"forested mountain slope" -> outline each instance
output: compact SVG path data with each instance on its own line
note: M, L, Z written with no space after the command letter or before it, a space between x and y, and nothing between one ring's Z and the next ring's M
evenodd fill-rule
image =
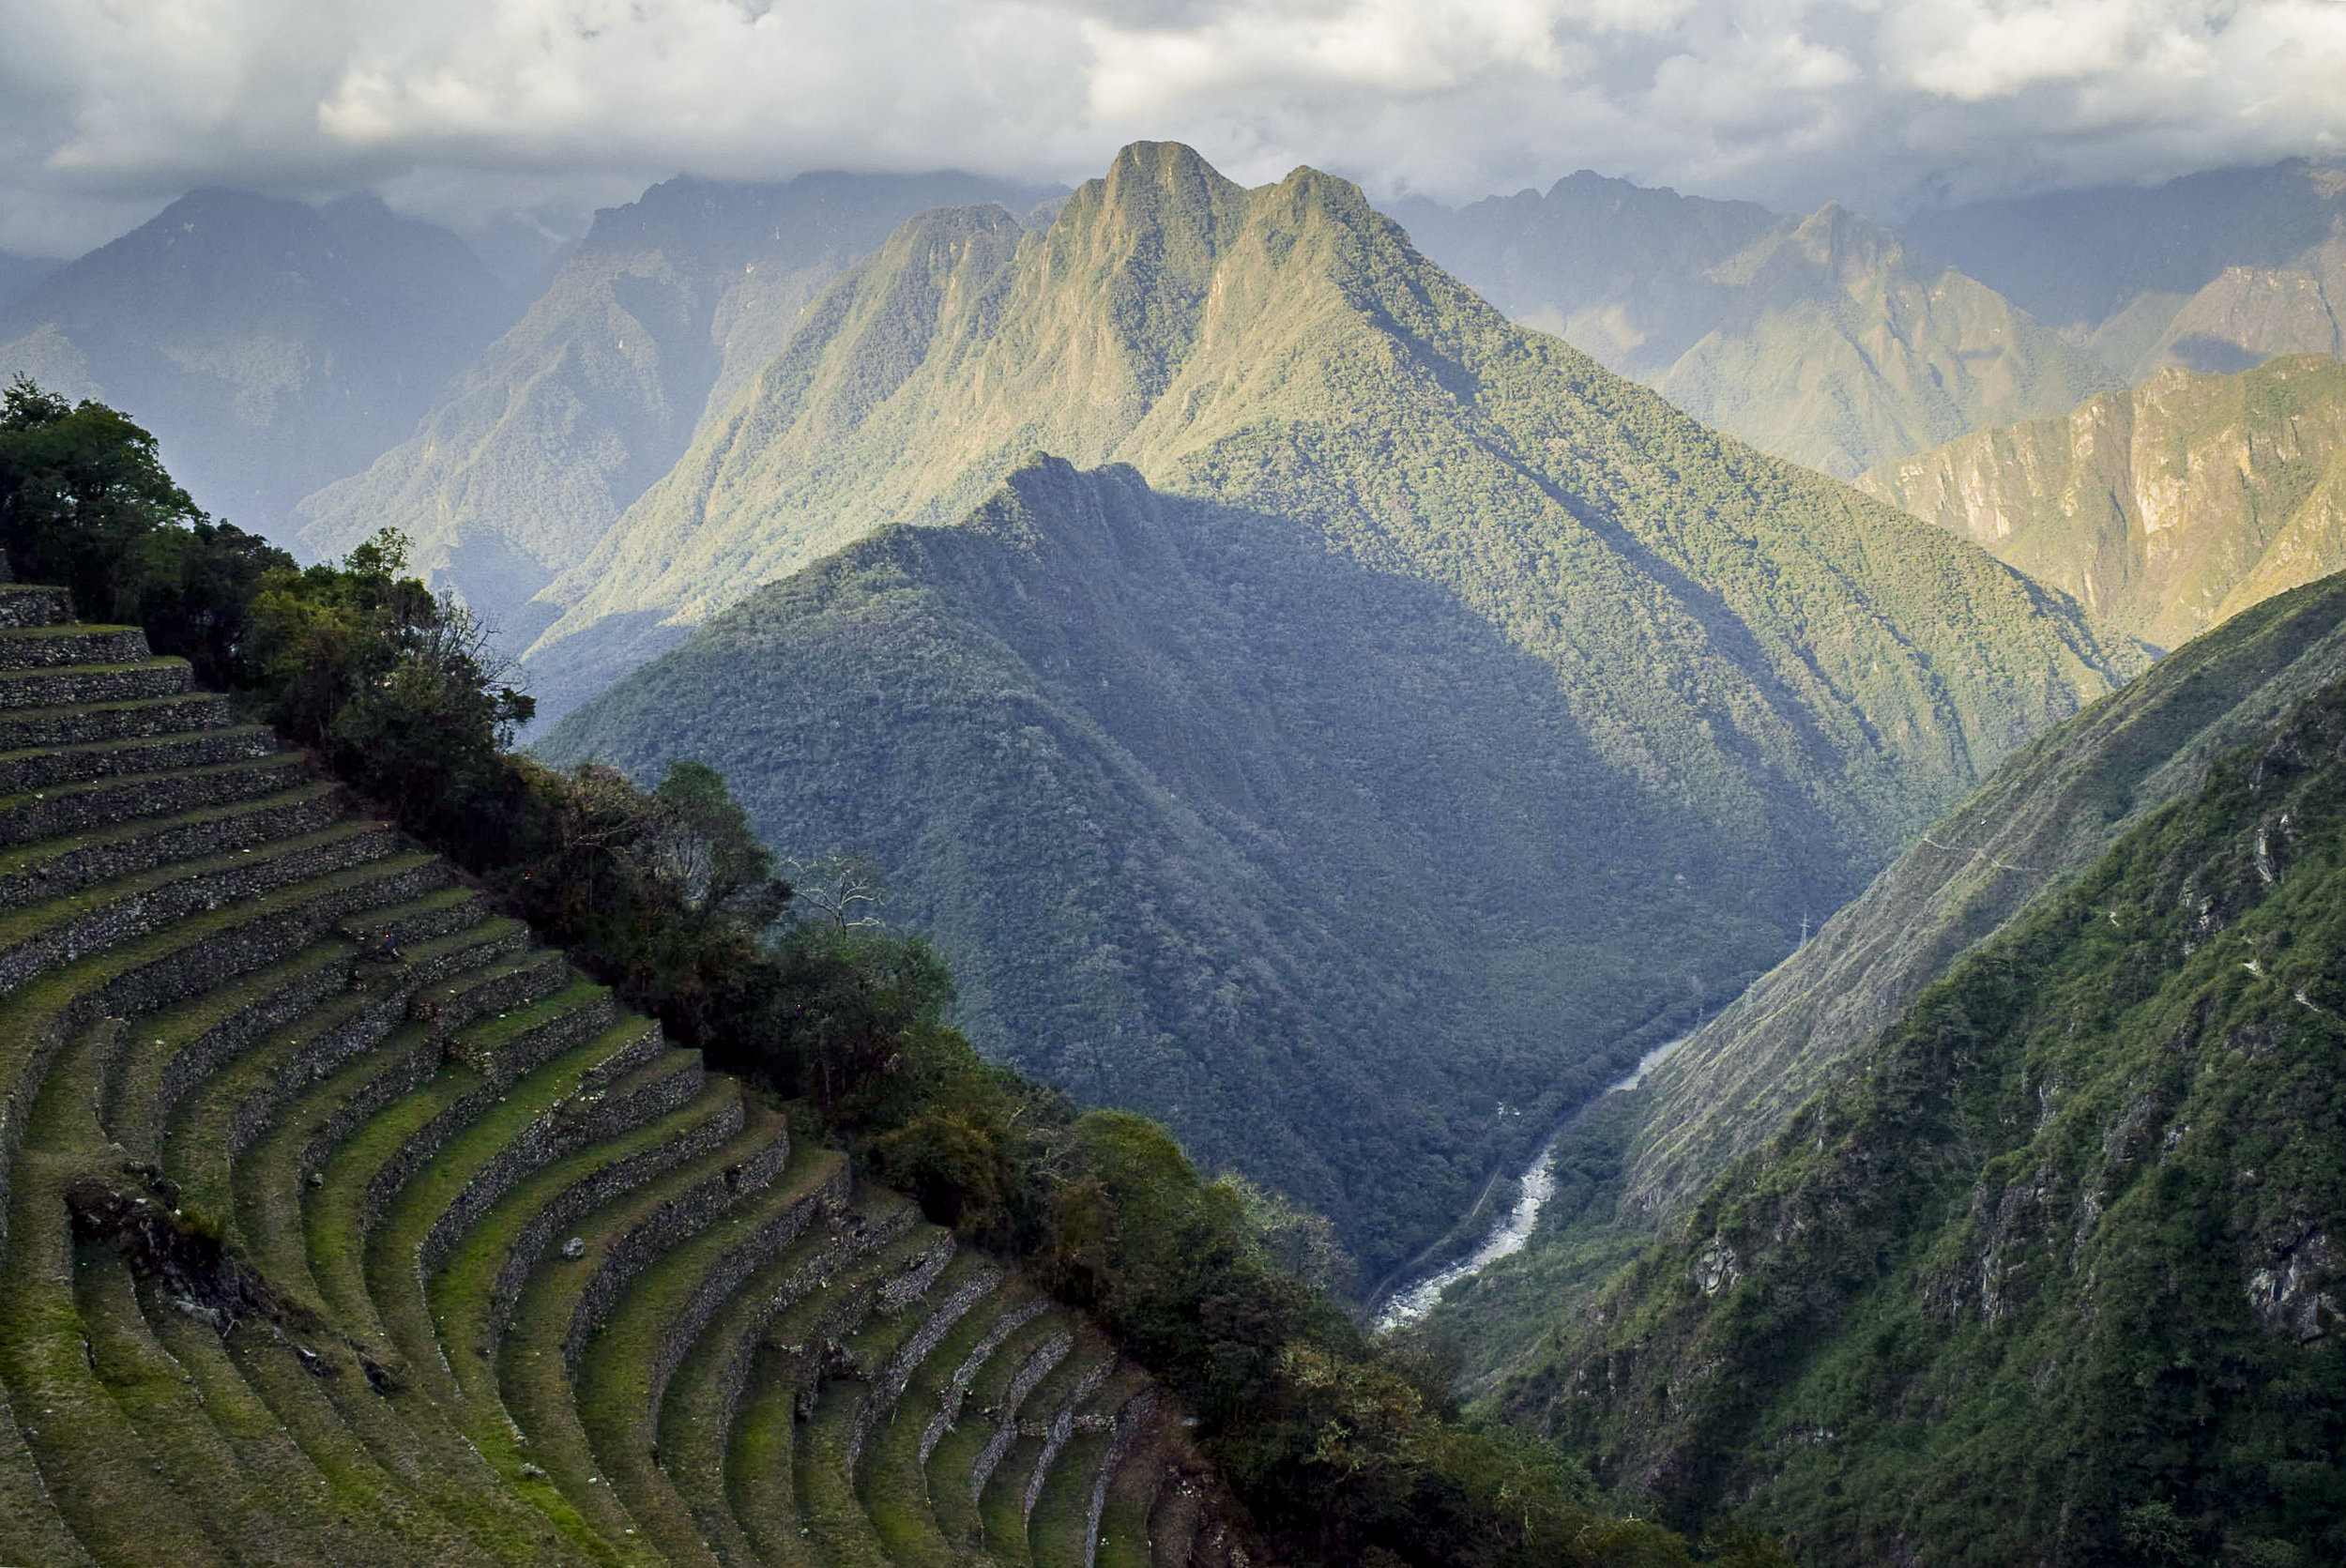
M1859 478L1859 487L1980 544L2010 564L2079 600L2105 624L2165 647L2175 646L2261 599L2346 568L2346 367L2331 357L2278 358L2243 374L2217 377L2169 368L2132 391L2099 394L2064 417L1978 432L1937 449L1884 464Z
M295 504L316 485L363 465L407 433L449 375L503 329L519 305L450 232L393 214L373 197L351 197L320 206L237 192L204 190L180 199L146 224L55 271L0 311L0 382L27 373L55 393L112 402L154 432L175 476L204 508L249 530L287 539Z
M1240 258L1381 241L1384 261L1451 293L1447 318L1421 311L1406 339L1319 280L1281 280L1382 365L1404 405L1373 421L1256 423L1191 470L1295 505L1286 511L1153 495L1135 474L1032 462L959 525L889 531L763 590L575 715L541 747L553 759L605 758L635 773L694 755L725 769L768 837L875 855L913 922L936 933L962 978L972 1039L1089 1100L1133 1104L1171 1120L1188 1143L1336 1213L1366 1263L1380 1269L1448 1226L1483 1174L1621 1059L1781 953L1805 907L1828 908L1979 765L2108 683L2117 667L2061 603L1940 533L1712 434L1552 340L1516 329L1410 255L1346 187L1299 175L1332 199L1307 205L1295 190L1213 193L1309 219L1293 239L1272 221ZM1184 154L1150 149L1119 162L1120 180L1194 170ZM1295 349L1254 359L1299 380L1317 367ZM1101 211L1095 186L1069 212Z
M1816 1563L2319 1562L2346 1552L2346 1315L2336 1238L2346 1220L2346 682L2334 681L2279 713L2262 717L2195 790L2168 803L1932 987L1580 1319L1563 1354L1506 1394L1511 1410L1596 1449L1606 1471L1691 1519L1728 1508Z
M592 229L523 318L456 376L404 441L376 448L363 472L345 473L301 503L304 544L335 557L388 525L408 535L419 568L454 587L502 628L516 648L526 646L553 614L528 601L556 574L580 561L636 497L676 462L707 409L724 404L773 355L819 289L917 210L950 204L1002 200L1023 209L1053 194L1045 188L952 174L907 176L811 174L780 185L737 185L679 177L652 188L634 203L599 213Z
M2085 346L2134 385L2171 366L2218 373L2236 373L2279 355L2346 353L2346 171L2293 159L2261 169L2214 170L2184 176L2155 188L2111 187L1918 212L1900 225L1901 231Z
M2060 412L2116 378L2095 360L1971 277L1915 254L1891 231L1833 205L1802 218L1646 188L1583 171L1547 190L1488 199L1456 210L1417 201L1394 208L1423 251L1521 323L1561 335L1618 373L1645 382L1699 419L1775 454L1843 477L1983 426Z
M1769 1142L1805 1101L1846 1073L1849 1058L1896 1021L1918 994L1983 940L2093 863L2121 833L2202 785L2212 760L2325 684L2346 676L2346 579L2333 578L2264 601L2178 650L2138 678L2013 755L1972 798L1930 828L1808 942L1703 1026L1635 1092L1620 1096L1565 1134L1557 1150L1558 1191L1524 1251L1494 1264L1436 1309L1435 1323L1463 1347L1474 1387L1552 1351L1551 1333L1571 1332L1609 1273L1660 1233L1676 1235L1689 1210L1736 1159Z

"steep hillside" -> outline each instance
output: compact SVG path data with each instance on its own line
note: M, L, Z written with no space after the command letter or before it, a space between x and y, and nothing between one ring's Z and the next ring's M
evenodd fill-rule
M2279 355L2346 352L2346 172L2293 159L2263 169L2208 171L2152 188L2103 188L1917 213L1900 230L2089 349L2133 385L2170 366L2219 374L2239 372Z
M26 373L55 393L101 399L126 410L158 436L166 463L202 507L249 530L288 539L295 502L320 483L361 466L405 435L449 375L505 327L517 304L451 233L392 214L373 198L348 198L324 206L209 190L184 197L144 226L57 270L0 312L0 381Z
M571 718L540 749L553 760L606 759L644 777L676 757L704 757L728 773L769 839L874 855L913 922L937 934L961 976L972 1040L1088 1100L1134 1105L1171 1121L1187 1143L1332 1212L1376 1272L1447 1228L1484 1175L1641 1047L1775 959L1807 907L1830 908L1973 765L2099 681L2090 639L2002 569L1919 526L1711 437L1622 382L1618 425L1587 409L1584 440L1629 432L1677 444L1670 468L1723 462L1781 489L1781 510L1736 514L1718 492L1710 530L1642 548L1594 507L1637 505L1629 480L1583 515L1516 490L1511 527L1392 536L1365 561L1322 524L1154 494L1133 473L1035 461L959 525L890 530L761 591ZM1821 671L1788 647L1792 625L1820 628ZM1702 588L1660 552L1730 567Z
M2210 762L2322 686L2346 676L2346 579L2334 578L2265 601L2192 643L2007 760L1973 798L1935 824L1810 940L1702 1027L1635 1092L1615 1097L1560 1140L1555 1160L1558 1191L1526 1248L1444 1299L1433 1321L1465 1349L1469 1378L1479 1390L1506 1370L1546 1358L1543 1341L1576 1321L1611 1273L1662 1232L1675 1235L1686 1213L1735 1160L1771 1140L1803 1103L1846 1073L1848 1059L1897 1020L1917 995L1980 942L2093 863L2121 833L2203 784Z
M60 590L2 586L0 605L0 1067L8 1135L0 1149L0 1558L25 1564L769 1564L828 1560L1226 1568L1245 1560L1180 1413L1099 1332L889 1193L860 1185L816 1119L705 1067L388 825L353 815L343 793L125 628L71 624Z
M2261 718L2197 788L2149 815L2092 865L1929 989L1762 1150L1745 1160L1575 1326L1565 1352L1506 1396L1511 1409L1595 1449L1606 1471L1691 1519L1722 1508L1788 1539L1800 1561L1829 1563L2319 1562L2346 1552L2346 1288L2335 1240L2346 1219L2346 1121L2337 1087L2346 1060L2346 682L2334 681L2279 714Z
M1843 477L1983 426L2063 411L2087 393L2115 381L2106 368L1967 275L1912 254L1895 234L1832 205L1804 219L1638 187L1583 171L1548 190L1491 199L1454 211L1420 202L1395 209L1424 251L1519 322L1562 336L1616 372L1645 382L1699 419L1777 455Z
M1882 465L1859 479L1859 487L1980 544L2010 564L2081 601L2106 625L2171 647L2260 600L2346 567L2346 367L2334 358L2291 358L2232 377L2163 371L2132 392L2099 395L2064 417L1975 433L1941 449Z
M314 553L336 557L386 525L402 529L415 545L417 567L455 588L505 630L516 648L527 646L552 616L528 601L557 573L578 563L638 495L676 462L707 410L724 405L771 358L819 289L913 213L931 206L1000 200L1023 210L1051 194L1047 189L952 174L908 176L811 174L780 185L729 185L681 177L654 187L630 206L605 211L524 318L459 373L402 443L375 448L365 472L344 473L301 503L303 542Z

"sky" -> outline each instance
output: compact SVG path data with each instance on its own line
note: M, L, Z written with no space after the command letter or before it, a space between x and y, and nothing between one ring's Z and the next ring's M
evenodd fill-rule
M1234 178L1263 181L1305 162L1359 179L1376 195L1463 200L1546 183L1579 169L1803 211L1833 199L1893 220L1918 204L2134 180L2295 156L2346 161L2346 0L0 0L0 251L69 255L135 225L190 187L219 184L309 197L373 189L400 208L469 229L513 211L558 231L671 174L775 179L814 168L910 170L946 167L1074 181L1103 171L1116 147L1137 138L1186 140Z

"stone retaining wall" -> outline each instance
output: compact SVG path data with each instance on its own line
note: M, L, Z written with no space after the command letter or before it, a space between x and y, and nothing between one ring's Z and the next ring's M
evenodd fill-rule
M275 733L260 726L238 726L0 754L0 794L16 795L105 778L151 774L258 758L277 751Z
M1108 1356L1082 1374L1061 1406L1038 1433L1022 1422L1020 1427L1022 1435L1039 1435L1044 1441L1022 1495L1021 1526L1028 1522L1056 1458L1074 1429L1077 1410L1081 1404L1105 1381L1113 1366L1113 1358Z
M0 909L17 908L65 896L102 881L149 871L163 865L321 830L348 814L338 787L244 812L221 812L190 821L165 820L148 831L75 846L0 875Z
M769 1186L776 1171L746 1165L714 1172L667 1202L607 1250L577 1303L561 1345L566 1373L574 1378L587 1341L605 1320L632 1277L668 1248L712 1225L743 1194ZM786 1223L804 1205L796 1205L775 1224Z
M500 972L476 974L469 982L461 976L419 991L411 1007L415 1016L441 1032L453 1033L490 1013L504 1012L536 1001L580 978L557 951L541 949L534 959Z
M1071 1352L1074 1343L1073 1334L1061 1329L1045 1341L1013 1378L996 1414L998 1425L994 1435L972 1466L969 1496L972 1505L978 1504L991 1474L1020 1435L1017 1413L1028 1393Z
M252 900L299 883L389 857L399 847L395 831L379 824L330 842L196 874L102 903L29 935L0 952L0 993L14 990L40 972L161 930L193 915Z
M193 690L143 700L19 709L14 717L0 714L0 753L40 747L65 747L121 739L229 727L236 723L236 710L226 695Z
M736 1136L746 1123L746 1104L737 1093L723 1111L675 1138L601 1166L555 1196L521 1228L490 1290L487 1332L493 1352L510 1324L511 1315L535 1267L554 1246L556 1237L587 1214L659 1175L705 1155Z
M417 1272L421 1283L451 1256L462 1239L491 1207L535 1172L594 1143L621 1136L682 1106L699 1093L707 1076L695 1060L648 1084L637 1093L601 1102L582 1113L575 1095L544 1109L475 1173L437 1218L418 1247Z
M69 665L133 663L150 657L144 632L137 628L83 625L62 628L44 625L0 633L0 667L26 670Z
M1047 1302L1037 1298L1005 1311L952 1376L945 1389L940 1392L939 1408L923 1432L919 1448L919 1457L924 1466L937 1444L956 1423L971 1380L1002 1343L1049 1308Z
M1092 1487L1085 1519L1083 1568L1094 1568L1108 1489L1141 1431L1157 1407L1155 1390L1144 1387L1118 1409L1109 1440Z
M48 792L41 799L17 801L0 819L0 845L22 845L110 824L133 816L177 814L293 789L311 779L306 760L298 754L280 754L273 757L159 775L103 779Z
M194 690L190 666L182 659L166 657L108 669L46 668L0 668L0 711L126 701L175 695Z
M584 1043L617 1022L617 1007L608 990L602 990L593 1000L554 1014L526 1028L506 1033L481 1024L445 1038L444 1047L447 1057L497 1083L507 1084L567 1050Z

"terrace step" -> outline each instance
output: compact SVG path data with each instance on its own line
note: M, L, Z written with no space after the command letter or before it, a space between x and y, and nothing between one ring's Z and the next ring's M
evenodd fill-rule
M571 982L575 976L563 954L553 949L517 951L491 963L417 989L409 1005L415 1018L449 1034L492 1012L503 1012L530 1004Z
M12 628L39 627L70 623L74 619L69 591L61 586L6 583L0 585L0 627Z
M13 797L99 778L146 774L248 759L268 754L277 748L277 736L266 726L240 724L214 729L197 729L160 735L145 735L61 746L39 746L0 754L0 792Z
M144 631L134 627L76 623L65 623L0 628L0 669L34 669L73 665L130 663L148 658L149 651Z
M820 1395L827 1346L858 1322L881 1284L903 1273L906 1257L937 1250L937 1233L907 1230L901 1218L890 1217L888 1224L843 1227L838 1239L817 1238L817 1247L797 1270L788 1305L746 1347L731 1349L742 1366L735 1413L723 1441L723 1499L733 1527L713 1537L741 1554L722 1560L866 1562L877 1549L869 1522L848 1490L829 1484L803 1469L811 1429L803 1423ZM687 1457L700 1514L714 1506L706 1487L705 1460ZM804 1544L816 1524L835 1516L847 1530L828 1530L813 1554ZM887 1243L874 1251L871 1239L884 1236ZM841 1241L856 1250L843 1254Z
M903 1387L887 1417L866 1440L859 1486L867 1513L891 1560L909 1568L952 1568L960 1559L937 1522L923 1461L951 1423L970 1381L998 1346L1044 1311L1045 1304L1011 1280L998 1276L987 1283L983 1267L960 1286L940 1280L939 1318L955 1313L961 1298L982 1284L988 1286L906 1371ZM897 1351L900 1362L922 1344L925 1330Z
M753 1104L742 1131L718 1149L622 1195L580 1223L574 1250L566 1245L541 1258L522 1290L497 1354L498 1382L505 1407L555 1494L609 1540L625 1540L637 1524L601 1473L601 1465L582 1426L575 1392L587 1345L642 1272L672 1249L721 1226L733 1235L744 1210L769 1221L807 1203L819 1209L835 1199L845 1177L844 1162L808 1149L793 1162L786 1117Z
M392 856L400 846L396 831L388 825L356 819L289 838L172 863L98 884L72 898L0 914L0 992L18 988L38 973L167 928L188 916L206 913Z
M1018 1409L1028 1393L1069 1354L1075 1341L1062 1315L1045 1311L1008 1336L977 1370L950 1420L932 1422L941 1430L925 1456L927 1489L938 1530L960 1551L983 1550L987 1536L980 1507L988 1481L1017 1437Z
M139 817L170 816L295 789L311 781L308 760L300 753L280 752L251 759L153 773L108 776L0 799L0 845L19 845Z
M438 1071L353 1129L323 1168L306 1209L312 1271L331 1304L393 1345L401 1344L379 1317L365 1270L372 1233L409 1183L448 1146L495 1107L523 1075L575 1046L580 1049L562 1082L569 1086L617 1053L640 1050L641 1031L611 1028L615 1012L607 989L582 983L556 994L526 1012L476 1027L472 1033L499 1029L495 1043L461 1055L452 1040L441 1042L445 1059ZM415 1028L436 1040L437 1032L419 1024Z
M761 1344L771 1333L800 1337L809 1330L792 1319L821 1311L813 1302L850 1260L828 1223L804 1230L789 1246L754 1271L719 1308L670 1378L655 1434L637 1434L649 1446L656 1445L663 1476L705 1547L725 1564L755 1562L756 1557L727 1497L726 1459L735 1417ZM868 1223L852 1236L857 1241L880 1232Z
M1026 1537L1036 1568L1093 1568L1107 1496L1115 1472L1140 1434L1155 1407L1153 1389L1146 1376L1127 1364L1120 1367L1074 1410L1059 1447L1043 1459L1028 1511Z
M103 1017L128 1018L171 1005L289 956L312 940L321 928L357 909L413 897L448 877L445 866L429 855L396 855L331 875L294 885L237 906L183 918L166 928L51 971L0 999L0 1127L21 1129L42 1090L50 1062L77 1030ZM0 1139L0 1181L16 1149L12 1139ZM96 1098L103 1084L83 1085Z
M105 662L0 669L0 711L168 696L194 690L192 669L183 658L160 657Z
M1028 1524L1058 1454L1074 1432L1077 1408L1104 1384L1117 1364L1114 1350L1091 1331L1078 1329L1075 1347L1022 1401L1014 1424L1006 1422L999 1435L1010 1439L979 1502L990 1547L1006 1561L1024 1564L1033 1560Z
M0 854L0 909L23 908L39 901L65 897L97 883L164 865L321 830L347 816L342 785L307 781L291 790L171 815L137 818L79 834L50 838Z
M237 723L234 706L225 694L192 691L179 693L55 706L0 709L0 753L12 753L38 747L63 747L231 727Z

